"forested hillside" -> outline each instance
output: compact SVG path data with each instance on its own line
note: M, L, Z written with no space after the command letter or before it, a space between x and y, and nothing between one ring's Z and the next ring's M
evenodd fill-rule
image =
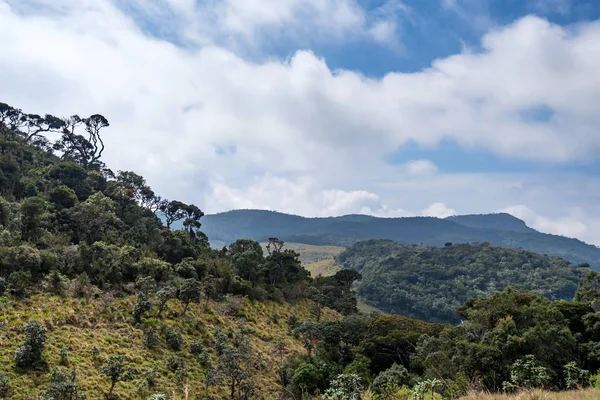
M569 300L573 298L579 282L586 270L582 267L574 266L560 258L543 256L529 251L492 247L487 244L471 245L467 244L455 245L449 244L443 248L400 244L385 240L373 240L356 243L336 258L343 267L361 272L362 278L358 286L358 294L363 301L384 311L436 322L459 322L460 318L456 312L459 306L469 299L487 297L508 287L539 294L554 300Z
M576 291L576 301L554 301L538 295L509 289L485 299L470 299L458 308L461 325L430 323L399 315L359 314L353 286L363 277L354 269L345 269L327 277L312 278L300 263L299 255L274 236L264 245L241 237L222 249L211 249L202 228L203 213L198 206L158 197L142 177L131 171L112 171L102 162L103 134L110 124L102 115L62 118L28 114L0 102L0 398L22 400L140 399L145 400L213 399L311 399L334 400L458 399L470 390L499 392L535 388L559 390L590 386L600 381L600 321L600 274L587 274ZM508 274L515 254L531 263L531 277L559 298L575 287L563 284L581 275L563 263L527 253L481 247L480 253L493 252L488 263L478 255L481 273L491 277L490 267L497 267L499 287L505 273L511 285L526 277ZM447 254L471 247L449 246ZM385 257L388 245L381 245L379 257ZM434 275L441 279L448 273L441 268ZM359 268L367 274L369 265ZM546 276L546 267L555 275ZM164 224L156 215L162 212Z
M528 250L543 254L559 256L574 263L588 263L592 268L600 269L600 248L585 243L580 240L542 233L526 226L524 222L507 214L499 214L460 216L443 219L428 217L394 218L379 218L361 215L350 215L341 217L319 218L308 218L268 211L256 210L238 210L207 216L203 219L203 230L212 242L229 243L240 237L248 238L259 241L265 241L273 235L285 241L318 245L349 246L358 241L372 239L387 239L406 244L421 244L433 246L443 246L446 242L460 243L489 242L494 246Z

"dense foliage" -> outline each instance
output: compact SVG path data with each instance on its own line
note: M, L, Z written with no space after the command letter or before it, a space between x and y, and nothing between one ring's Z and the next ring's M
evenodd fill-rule
M559 258L551 258L527 251L493 247L486 244L474 244L448 245L442 248L404 245L384 240L371 240L357 243L338 256L339 263L345 268L359 271L363 277L358 287L358 295L368 303L385 311L436 322L460 322L456 309L468 299L489 296L508 287L540 294L554 300L573 299L579 281L586 270L582 267L576 267Z
M446 219L427 217L379 218L362 215L349 215L341 217L321 218L307 218L268 211L256 210L237 210L214 215L207 215L203 221L203 229L212 242L222 242L229 243L239 237L262 241L274 235L285 241L318 245L330 245L349 246L358 241L372 239L387 239L406 244L420 244L432 246L444 246L446 242L459 243L488 242L495 246L518 249L524 249L544 254L561 257L574 263L587 263L593 268L600 269L600 248L572 238L541 233L526 226L524 222L508 214L494 214L450 217Z

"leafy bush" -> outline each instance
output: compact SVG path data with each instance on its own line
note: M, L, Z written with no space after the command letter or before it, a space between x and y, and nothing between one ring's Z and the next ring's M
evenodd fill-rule
M547 385L551 378L548 372L548 369L539 365L533 355L528 355L521 359L515 361L510 368L510 381L502 383L505 390L543 388Z
M583 369L578 366L576 362L573 361L568 363L564 367L565 387L568 389L574 389L584 387L589 385L589 371Z
M400 387L411 384L411 378L409 373L407 369L402 365L394 363L390 368L380 373L374 380L371 387L376 393L382 393L391 386L396 387Z
M167 343L170 348L175 351L180 351L183 343L183 339L182 335L180 331L169 327L164 325L163 332L164 336Z
M60 348L59 353L60 358L59 363L60 365L67 366L69 363L68 357L69 355L69 351L68 347L64 346Z
M84 390L77 380L75 372L69 372L58 370L54 370L51 376L51 380L46 390L41 397L44 400L81 400L87 398Z
M160 339L157 333L155 328L151 327L147 327L149 328L144 329L144 343L145 347L149 349L153 349L157 347L160 342Z
M361 377L355 374L341 374L331 382L330 386L325 393L324 398L328 400L338 400L342 399L347 400L360 400L363 388Z
M190 353L196 355L201 353L203 349L203 345L201 341L197 340L195 341L193 341L190 346Z
M148 299L147 293L141 292L137 296L137 301L134 307L132 316L134 323L138 323L138 324L142 322L142 318L152 309L152 303Z
M173 372L175 372L179 369L185 369L186 365L185 361L180 357L172 355L168 360L167 363L167 368Z
M10 384L8 378L2 373L0 373L0 399L4 398L8 398L8 397L10 393Z
M14 359L15 361L15 365L19 368L27 368L31 367L42 359L44 348L45 350L46 334L46 328L36 321L31 321L24 327L25 336L25 340L16 350Z

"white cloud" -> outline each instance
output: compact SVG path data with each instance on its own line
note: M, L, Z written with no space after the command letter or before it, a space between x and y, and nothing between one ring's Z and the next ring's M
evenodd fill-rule
M389 0L380 7L372 11L368 11L361 7L357 0L203 0L158 0L150 2L143 0L114 0L121 9L128 11L132 10L138 19L142 18L153 30L175 38L182 42L195 45L218 44L242 54L258 52L266 44L278 43L284 39L303 44L318 42L369 40L386 44L395 44L397 39L392 28L400 15L398 8L407 8L398 0ZM381 16L381 10L389 11L385 17Z
M387 165L383 160L405 143L434 146L444 140L506 156L555 163L568 163L595 159L600 152L598 101L600 97L599 53L600 23L592 21L567 30L531 16L488 34L483 41L484 52L475 54L467 51L436 61L430 68L414 73L390 73L379 80L348 71L331 71L325 60L308 51L298 51L287 60L249 61L199 28L186 27L185 35L195 34L197 46L184 48L142 33L130 17L107 0L10 0L0 0L0 84L3 101L31 112L63 115L103 113L112 124L106 131L106 162L115 169L133 169L146 176L150 184L162 195L200 204L208 213L234 208L270 208L307 215L321 215L360 212L386 216L403 215L425 208L434 199L454 206L457 212L487 212L519 203L555 221L556 211L571 205L583 209L587 217L599 216L600 183L590 178L571 179L558 185L556 177L442 173L428 160L417 160L402 166ZM213 25L224 21L228 31L262 40L261 32L280 29L282 35L295 35L303 29L295 13L280 9L250 10L231 0L213 4ZM296 0L284 3L311 13L326 13L333 4L342 7L335 19L353 27L353 2ZM522 118L523 111L543 104L555 112L550 121L534 122ZM585 231L567 223L552 227L600 242L599 228L590 225ZM186 15L194 6L194 1L170 0L173 10ZM375 14L357 25L363 32L384 18ZM136 2L150 8L145 15L165 13L154 2ZM429 205L424 213L448 213L454 209ZM182 35L179 25L166 18L164 28Z
M412 160L400 165L405 170L407 174L415 176L426 175L430 175L435 173L438 171L438 167L432 161L428 160Z
M449 208L446 204L439 202L432 204L423 210L422 214L425 216L441 218L444 218L458 214L455 209Z
M405 216L410 214L402 210L390 208L382 203L378 195L364 190L355 190L325 189L310 179L302 178L294 180L267 175L247 187L240 189L231 187L225 182L215 182L212 186L212 190L206 197L206 203L208 207L220 209L266 209L307 216L339 216L354 213L358 213L386 217Z
M571 211L570 215L551 218L541 215L536 214L533 210L528 207L521 205L513 205L500 211L505 212L525 221L531 227L542 232L556 234L571 237L584 237L588 232L588 226L581 220L583 215L576 210Z

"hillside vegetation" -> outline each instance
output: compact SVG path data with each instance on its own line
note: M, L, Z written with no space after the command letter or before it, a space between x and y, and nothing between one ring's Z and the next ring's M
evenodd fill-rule
M525 389L563 390L597 385L600 380L600 274L587 273L577 289L575 301L554 301L534 293L506 289L487 298L469 299L457 309L462 322L456 326L422 321L406 316L359 312L354 288L363 277L355 269L344 269L327 276L312 277L302 265L300 254L272 235L264 247L257 241L241 238L218 250L212 249L203 230L204 213L197 205L158 197L142 177L131 171L112 171L102 162L102 132L110 125L103 115L60 117L28 114L0 102L0 398L26 400L140 399L145 400L212 399L248 400L252 399L389 400L457 399L470 391L515 392ZM550 263L554 277L544 276L547 258L520 251L480 248L492 261L479 268L488 276L499 266L498 287L505 281L516 286L518 277L506 273L514 254L527 258L537 272L530 276L556 288L557 298L571 288L561 286L575 269L556 259ZM294 244L319 263L341 249L321 250ZM451 253L465 247L439 250ZM388 250L385 244L379 251L381 256ZM435 276L444 277L443 267Z
M261 210L238 210L207 216L203 219L203 229L211 241L229 243L241 237L265 242L269 237L275 236L285 241L318 245L330 245L347 247L358 241L370 239L387 239L406 244L420 244L434 246L444 246L446 242L460 243L489 242L494 246L528 250L544 254L561 257L574 263L587 263L593 268L600 269L600 248L585 243L579 240L538 232L526 226L524 222L508 214L497 214L460 216L443 219L428 217L394 218L379 218L362 215L349 215L341 217L309 218Z
M345 268L361 272L362 278L358 286L358 295L364 302L387 312L400 314L435 322L461 322L455 310L468 299L490 296L509 287L540 294L554 300L572 299L586 269L574 266L559 258L551 258L527 251L493 247L486 244L472 245L467 244L449 245L443 248L400 244L385 240L373 240L356 243L338 256L337 261Z

